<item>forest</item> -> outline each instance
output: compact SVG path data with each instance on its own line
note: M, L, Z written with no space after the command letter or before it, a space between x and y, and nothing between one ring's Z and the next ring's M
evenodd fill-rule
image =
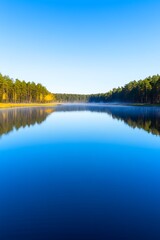
M88 102L89 100L89 95L77 94L58 94L54 93L55 98L57 102Z
M45 87L38 83L21 81L18 79L14 80L7 76L2 76L4 75L0 74L0 102L5 103L42 103L51 102L55 100L55 99L54 95L47 90L46 87Z
M160 102L160 75L154 75L154 76L146 78L143 80L135 81L135 80L130 82L124 86L122 87L115 88L110 91L106 93L94 94L88 95L68 94L55 94L55 97L58 102L97 102L110 103L108 102L114 103L118 102L123 103L131 103L152 104L159 104Z
M115 102L124 103L129 103L152 104L160 104L160 75L156 75L148 77L143 80L136 81L132 81L122 87L115 88L110 91L106 93L94 94L89 95L79 94L62 94L52 93L47 90L44 86L39 83L21 81L17 79L15 81L7 76L0 75L0 102L5 103L11 102L14 103L35 103L58 102L90 102L117 103Z
M114 89L106 93L102 94L90 95L89 100L89 102L113 102L130 103L159 104L160 102L160 75L154 75L154 76L146 78L143 80L136 81L132 81L127 84L123 87L114 88Z

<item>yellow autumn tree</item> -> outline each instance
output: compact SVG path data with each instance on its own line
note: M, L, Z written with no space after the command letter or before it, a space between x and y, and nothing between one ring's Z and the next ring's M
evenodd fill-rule
M47 94L44 99L46 103L47 102L51 102L55 101L55 99L54 95L50 93L51 94Z
M2 98L3 101L7 101L8 100L8 96L7 93L3 93Z

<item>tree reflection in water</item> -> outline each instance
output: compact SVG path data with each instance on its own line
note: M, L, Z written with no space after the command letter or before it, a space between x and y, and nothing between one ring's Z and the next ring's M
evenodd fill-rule
M1 135L6 134L14 130L15 129L17 130L21 128L21 127L25 128L26 126L29 127L32 125L39 124L40 124L45 121L48 116L52 113L54 112L54 108L48 107L33 107L31 108L16 108L12 109L0 110L0 136L3 136Z
M3 110L0 110L0 136L9 133L15 129L17 130L22 127L30 126L36 124L40 124L45 121L48 116L55 111L58 112L82 111L99 112L109 114L114 119L122 121L131 127L136 128L143 129L149 133L159 136L160 134L160 107L152 107L122 106L118 105L88 104L66 104L60 105L54 108L52 107L19 108Z
M143 107L135 106L130 106L116 105L92 104L83 104L71 105L67 104L65 105L57 106L56 111L84 111L99 112L109 114L114 119L120 120L127 124L128 125L133 128L137 128L142 129L154 135L160 135L160 107L149 107L141 106Z

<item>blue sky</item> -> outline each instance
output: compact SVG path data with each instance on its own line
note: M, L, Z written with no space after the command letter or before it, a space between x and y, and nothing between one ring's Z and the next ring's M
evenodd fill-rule
M0 0L0 7L1 11L0 18L0 72L14 78L23 79L27 81L31 81L40 82L53 92L84 93L94 93L105 92L115 87L123 85L129 81L147 77L147 76L160 73L160 20L159 15L160 1L156 0Z

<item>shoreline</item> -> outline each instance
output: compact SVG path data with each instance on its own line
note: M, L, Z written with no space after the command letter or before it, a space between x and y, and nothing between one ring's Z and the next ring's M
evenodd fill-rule
M54 107L60 104L61 103L0 103L0 109L4 109L15 108L35 107Z
M17 108L34 107L54 107L58 105L65 104L65 103L60 102L56 102L54 103L0 103L0 110L2 109ZM127 104L121 103L104 103L100 102L102 103L67 103L70 104L84 104L91 105L95 104L100 105L98 104L103 105L107 105L122 106L126 106L149 107L160 107L160 104L151 104L135 103L125 103Z
M145 107L160 107L160 104L153 104L139 103L134 103L132 104L128 104L128 106L132 106Z

